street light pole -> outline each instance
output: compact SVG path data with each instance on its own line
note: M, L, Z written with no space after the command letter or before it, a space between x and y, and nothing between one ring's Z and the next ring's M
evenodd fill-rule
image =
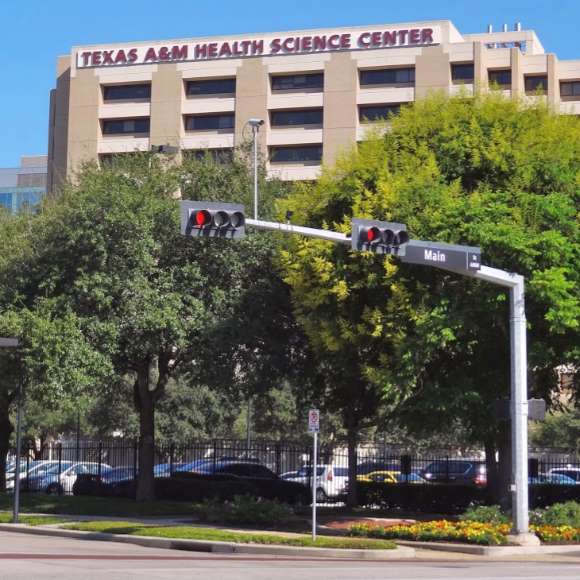
M251 118L247 123L252 127L253 141L253 173L254 213L254 219L258 220L258 137L259 129L264 123L263 119Z

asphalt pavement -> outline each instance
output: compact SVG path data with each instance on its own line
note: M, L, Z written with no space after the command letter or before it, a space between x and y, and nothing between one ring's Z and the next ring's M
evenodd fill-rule
M580 578L580 557L557 555L519 558L515 557L495 561L475 556L458 554L453 556L426 550L419 550L417 559L393 561L369 561L296 558L269 556L250 556L192 553L89 540L81 540L0 532L0 580L72 579L95 580L132 580L198 578L217 580L305 580L309 579L356 580L401 579L440 580L462 580L515 579L519 580L547 578L551 580Z

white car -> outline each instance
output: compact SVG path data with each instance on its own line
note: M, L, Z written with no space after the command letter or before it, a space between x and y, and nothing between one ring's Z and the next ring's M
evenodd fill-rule
M331 499L336 500L345 496L348 477L348 467L344 466L327 465L317 465L317 481L316 496L317 502L323 503ZM310 466L306 466L297 471L282 476L285 480L300 483L309 487L311 486L311 480L312 470Z
M95 462L85 462L57 461L33 474L28 476L25 482L26 487L28 491L43 491L49 494L68 494L72 493L73 486L76 481L78 475L85 474L90 474L95 475L108 473L112 468L107 464L99 464Z
M549 469L549 476L556 475L561 475L566 476L574 480L578 486L580 484L580 467L560 467L556 468Z

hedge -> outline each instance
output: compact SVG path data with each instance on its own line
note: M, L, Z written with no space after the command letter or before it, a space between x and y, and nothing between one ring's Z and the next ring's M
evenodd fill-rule
M191 473L176 473L172 477L162 478L155 478L155 494L157 499L165 499L198 502L213 498L223 501L232 500L235 496L246 495L288 503L309 503L309 490L301 484L277 479L273 480L258 478L243 477L227 474L208 475ZM136 482L132 480L111 484L104 484L95 476L79 476L73 487L73 495L110 496L114 497L135 498L136 494Z
M364 506L379 506L386 509L397 509L420 512L454 514L461 513L471 506L476 505L491 505L495 503L488 488L470 485L454 484L386 484L374 482L357 482L359 505ZM580 501L580 485L539 484L529 486L530 508L545 507L555 503L573 500Z

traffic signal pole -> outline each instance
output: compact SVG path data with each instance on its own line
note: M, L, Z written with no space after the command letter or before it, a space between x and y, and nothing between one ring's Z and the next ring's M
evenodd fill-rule
M444 263L428 264L433 266L501 286L509 289L510 297L510 367L511 371L510 384L511 443L512 461L512 482L510 490L512 494L513 525L511 539L512 543L523 545L533 545L540 543L536 535L529 532L528 461L528 438L527 425L528 407L527 384L527 348L524 285L524 276L482 265L476 270L448 267ZM344 244L351 245L351 237L342 233L275 222L247 219L245 224L260 229L295 234ZM445 249L445 245L411 240L408 246L412 246L414 242L422 247L429 245ZM472 248L465 248L467 256Z

